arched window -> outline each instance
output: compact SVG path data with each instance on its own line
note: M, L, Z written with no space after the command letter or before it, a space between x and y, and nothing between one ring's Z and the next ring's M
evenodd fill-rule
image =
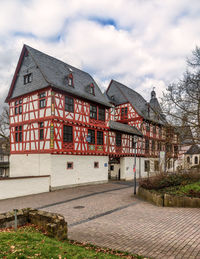
M195 156L194 161L195 164L198 164L198 158L199 157Z
M190 162L190 157L188 155L187 160L188 165Z

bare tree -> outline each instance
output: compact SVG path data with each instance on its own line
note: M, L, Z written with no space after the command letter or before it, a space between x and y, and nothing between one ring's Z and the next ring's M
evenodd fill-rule
M0 137L4 139L7 142L9 142L9 110L8 106L4 106L2 110L2 112L0 116Z
M164 96L162 102L162 107L169 120L175 124L180 126L183 125L183 120L185 125L191 129L195 142L200 143L200 48L196 47L192 53L192 57L187 59L187 69L183 76L183 78L176 83L169 85L167 89L167 93Z

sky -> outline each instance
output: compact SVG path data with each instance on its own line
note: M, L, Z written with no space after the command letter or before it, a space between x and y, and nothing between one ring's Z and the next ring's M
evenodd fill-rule
M157 97L161 97L168 85L179 80L186 69L186 58L191 56L192 51L196 46L200 46L200 0L194 0L79 0L0 0L0 106L1 108L9 89L11 82L23 45L26 44L87 72L91 74L103 92L108 86L111 79L115 79L140 93L149 102L151 90L155 87Z

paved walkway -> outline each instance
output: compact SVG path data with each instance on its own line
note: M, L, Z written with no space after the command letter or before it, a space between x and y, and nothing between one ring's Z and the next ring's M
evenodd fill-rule
M174 258L181 259L200 259L200 209L180 208L169 208L157 207L133 197L133 190L132 183L124 182L113 182L106 184L85 186L67 189L54 192L0 201L0 212L4 212L16 208L32 207L62 214L65 218L69 225L69 238L83 242L87 242L106 247L127 251L154 258L170 259Z

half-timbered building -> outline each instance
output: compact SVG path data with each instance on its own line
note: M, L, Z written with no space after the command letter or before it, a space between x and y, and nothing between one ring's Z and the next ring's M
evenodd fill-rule
M160 153L162 150L165 156L165 160L166 164L170 164L169 169L173 169L174 162L177 158L178 152L178 135L174 132L174 128L169 126L163 114L159 103L156 97L156 94L154 90L151 93L151 98L149 102L148 102L138 93L132 89L112 79L105 94L113 105L115 106L115 119L117 122L136 127L136 128L142 132L144 138L139 138L137 144L136 153L137 157L136 161L137 169L139 176L147 176L148 173L155 172L166 168L160 168ZM111 170L117 165L111 164Z
M127 106L115 107L101 91L95 81L89 74L50 56L49 56L24 44L6 101L9 103L10 111L10 177L37 176L50 176L50 189L63 188L64 186L103 182L108 181L108 165L110 159L116 158L121 160L121 178L125 179L132 178L133 159L126 160L134 156L134 136L142 137L142 133L138 129L138 125L131 123L127 123L127 118L117 117L122 108L124 107L124 116L126 116L126 107L128 108L128 116L135 116L134 108L127 103Z

